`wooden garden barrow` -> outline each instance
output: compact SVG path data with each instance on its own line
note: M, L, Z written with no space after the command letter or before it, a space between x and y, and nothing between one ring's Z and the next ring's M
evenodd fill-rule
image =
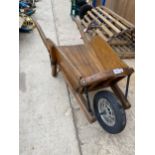
M82 45L66 46L56 46L51 40L46 37L41 28L39 24L35 22L36 26L45 45L49 53L52 70L52 75L56 78L58 69L59 68L63 74L64 78L70 89L71 89L81 108L84 112L89 122L93 122L97 119L101 126L107 131L114 134L120 132L124 129L126 122L126 117L124 109L130 108L130 104L127 98L130 76L134 72L133 68L128 67L117 55L107 43L103 39L98 36L93 37L91 41L87 43ZM90 101L89 94L90 91L97 91L102 88L106 88L107 87L111 87L114 93L107 91L98 91L94 97L94 108L92 109L90 105ZM127 77L126 91L123 93L117 84L117 82Z

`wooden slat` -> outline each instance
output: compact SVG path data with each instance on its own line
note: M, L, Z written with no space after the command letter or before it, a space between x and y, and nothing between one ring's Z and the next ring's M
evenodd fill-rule
M83 21L82 19L82 23L87 29L88 25L84 20Z
M125 34L121 34L119 37L120 40L125 40L131 42L132 40Z
M111 37L113 36L113 33L104 25L93 15L90 11L88 11L88 15L92 18L100 25L101 25L101 27L104 31L105 32Z
M110 43L109 41L110 45L126 45L131 44L129 42L124 40L120 40L116 41L117 40L112 40Z
M85 34L83 30L84 28L83 24L82 26L82 20L80 23L80 20L79 20L75 18L74 17L74 21L75 21L80 32L82 38L85 43L86 43L90 40L90 36L89 38L88 35Z
M110 19L114 22L115 22L116 26L117 25L124 30L127 30L127 27L125 26L117 20L110 15L99 7L96 7L97 10L101 12Z
M85 14L84 19L88 21L88 23L91 23L91 21L87 15L86 16Z
M124 49L122 48L123 47L118 45L119 50L123 53L124 53Z
M103 6L100 8L102 9L114 16L116 19L117 17L119 21L120 20L122 23L131 28L134 28L134 25L129 22L125 19L120 16L109 9Z
M95 10L95 9L90 10L93 12L99 17L110 27L117 33L120 33L121 31L109 21Z
M118 46L112 46L113 50L119 55L120 58L121 53L117 47Z
M97 28L96 32L99 36L107 42L109 39L98 29Z
M126 46L124 46L124 50L125 48L124 52L131 52L130 48Z

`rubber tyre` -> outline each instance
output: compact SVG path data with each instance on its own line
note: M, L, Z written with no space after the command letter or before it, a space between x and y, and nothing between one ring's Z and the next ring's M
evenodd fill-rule
M82 20L84 16L85 16L88 10L89 12L92 8L92 6L88 4L83 5L80 9L79 14L79 15Z
M88 3L84 0L77 0L76 3L76 4L79 8Z
M126 116L125 111L121 105L119 103L117 99L114 95L114 94L108 91L101 91L97 93L94 97L94 111L96 118L103 129L108 132L112 134L116 134L119 133L125 128L126 124ZM102 98L106 99L109 103L114 113L115 117L115 124L113 126L109 126L105 123L101 117L100 113L99 115L99 110L98 108L99 100Z

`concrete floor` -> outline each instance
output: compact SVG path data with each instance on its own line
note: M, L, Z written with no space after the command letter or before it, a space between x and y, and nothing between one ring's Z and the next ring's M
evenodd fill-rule
M134 74L131 79L131 85L129 95L129 99L132 104L132 107L126 111L127 117L127 124L125 130L119 134L115 135L109 134L102 129L97 122L89 124L72 95L71 96L71 103L70 103L65 83L60 73L56 79L51 76L50 64L48 54L42 42L36 29L32 33L26 34L20 34L20 108L20 155L63 155L61 154L70 155L111 155L134 155L134 145L135 147L134 138L135 127L134 120L134 99L135 95L134 84ZM36 3L37 9L35 16L47 36L53 40L56 44L65 45L82 43L79 32L75 24L71 19L69 15L70 11L70 0L41 0L40 2ZM134 60L125 60L130 66L134 67ZM125 85L125 80L120 83L121 88L123 89Z

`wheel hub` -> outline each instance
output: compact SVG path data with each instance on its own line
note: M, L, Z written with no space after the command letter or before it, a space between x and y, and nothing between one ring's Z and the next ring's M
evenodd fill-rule
M98 108L101 119L103 120L106 125L110 126L114 126L116 121L116 117L115 117L113 109L108 101L108 100L102 98L102 99L99 100Z

